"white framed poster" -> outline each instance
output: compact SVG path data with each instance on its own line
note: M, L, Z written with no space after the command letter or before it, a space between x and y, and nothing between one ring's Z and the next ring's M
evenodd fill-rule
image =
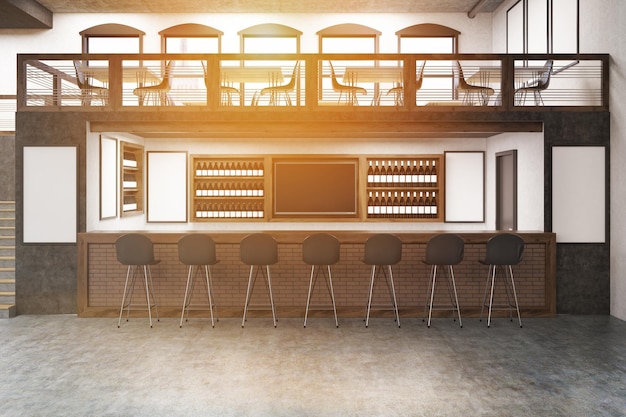
M606 239L605 234L606 229L605 214L606 207L605 202L606 195L605 182L606 171L605 164L606 149L602 146L554 146L552 150L552 232L556 233L556 240L560 243L604 243Z
M484 222L485 216L485 151L445 151L444 155L445 179L445 222Z
M117 139L103 136L100 136L100 219L114 218L117 217L117 212L118 202L117 198L118 194L118 186L117 182L118 174L118 158L117 154L118 150L118 143Z
M77 146L24 146L23 151L23 243L75 243L77 230Z
M187 222L187 180L188 176L187 163L187 152L157 151L148 151L147 156L147 222Z

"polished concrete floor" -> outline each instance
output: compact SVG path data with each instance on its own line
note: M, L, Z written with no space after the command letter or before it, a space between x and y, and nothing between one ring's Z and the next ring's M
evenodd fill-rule
M361 319L342 319L338 329L330 318L310 318L306 329L298 319L281 319L274 329L269 318L251 318L242 330L239 319L222 319L212 328L208 319L192 319L180 329L176 319L163 319L150 329L146 319L132 319L117 329L117 319L79 319L72 315L22 316L0 321L0 416L42 416L360 416L542 416L626 416L626 322L607 316L562 316L552 319L525 319L523 329L505 319L496 319L490 329L476 319L465 319L463 329L450 319L436 319L430 329L419 319L404 318L399 329L391 318L374 318L366 329Z

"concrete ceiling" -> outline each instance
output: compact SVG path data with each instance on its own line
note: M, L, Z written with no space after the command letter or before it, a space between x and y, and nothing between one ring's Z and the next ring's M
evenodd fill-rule
M505 0L344 0L340 2L333 0L315 0L311 1L297 0L36 0L0 0L0 28L51 28L53 13L245 13L374 13L467 13L473 12L491 13Z

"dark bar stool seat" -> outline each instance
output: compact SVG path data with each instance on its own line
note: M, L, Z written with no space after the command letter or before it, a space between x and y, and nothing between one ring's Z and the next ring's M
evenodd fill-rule
M392 270L392 266L400 262L402 254L402 241L397 237L390 234L378 234L366 239L364 250L364 263L371 266L370 285L367 305L366 322L366 327L368 327L374 286L376 276L382 271L386 281L398 327L400 327L400 322Z
M454 274L453 265L457 265L463 260L464 252L464 241L459 235L453 234L441 234L435 236L428 241L424 263L431 266L431 278L429 284L429 291L430 295L426 303L424 314L426 313L426 309L428 309L428 319L427 326L430 327L433 308L439 309L433 305L434 299L438 267L448 270L448 290L450 297L452 311L457 311L460 328L462 323Z
M139 274L143 272L144 286L150 327L152 327L152 308L155 309L157 321L159 321L157 305L156 304L150 266L160 262L154 258L153 243L150 238L142 234L136 233L129 233L118 238L115 245L117 258L120 263L128 266L118 322L119 329L124 309L126 309L126 321L128 321L136 279Z
M331 271L331 266L339 261L340 255L340 244L335 236L325 233L318 233L309 236L302 242L302 253L303 261L311 266L310 279L304 321L304 327L306 327L308 314L310 306L311 294L314 289L318 276L321 271L326 283L332 303L336 327L339 327L338 323ZM327 274L323 271L325 266Z
M512 311L516 310L520 327L522 327L521 319L512 268L513 265L517 265L522 259L525 245L523 240L519 235L508 233L502 233L494 236L489 239L486 246L486 254L485 259L479 261L483 264L489 265L489 271L481 311L480 319L482 320L484 307L488 305L489 310L487 326L490 327L493 304L494 289L498 266L504 267L505 274L504 286L508 303L504 306L495 308L509 310L510 318L512 322ZM488 291L490 294L488 304L486 303ZM512 290L513 300L511 300L511 292Z
M180 262L188 266L188 273L184 299L182 309L180 323L180 327L182 327L183 321L188 315L194 288L194 279L202 266L204 268L205 282L212 326L214 327L214 316L213 312L214 304L214 300L212 284L212 275L211 266L219 262L216 258L216 249L215 244L212 238L203 234L190 234L181 238L178 242L178 252Z
M240 255L242 262L250 266L250 270L244 310L242 322L242 327L244 327L249 307L250 300L259 271L265 278L269 295L274 327L276 327L276 318L274 301L272 291L270 270L270 266L278 262L278 246L276 241L271 235L260 233L255 233L245 237L240 243ZM253 273L256 266L256 274Z

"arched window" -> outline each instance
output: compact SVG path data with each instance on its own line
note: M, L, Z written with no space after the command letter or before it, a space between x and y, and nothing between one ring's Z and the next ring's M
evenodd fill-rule
M398 39L398 53L458 53L458 37L460 32L454 29L444 26L436 24L425 23L411 26L395 32Z
M317 32L319 43L318 49L320 53L379 53L379 39L381 32L370 27L358 24L348 23L328 27Z
M204 25L192 23L187 23L170 27L159 32L161 39L161 53L221 53L221 40L224 33L217 29Z
M238 32L240 39L240 51L243 53L300 53L300 40L302 32L291 27L279 24L269 23L252 26Z
M80 32L82 43L82 53L109 53L114 50L117 53L143 53L143 39L145 32L129 26L120 24L110 23L91 27Z

